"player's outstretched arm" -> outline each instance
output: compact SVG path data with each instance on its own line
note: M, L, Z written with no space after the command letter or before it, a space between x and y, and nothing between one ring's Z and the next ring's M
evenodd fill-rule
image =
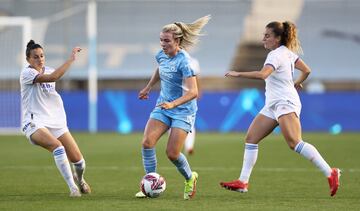
M69 68L73 62L74 61L75 61L77 53L81 51L82 49L79 47L75 47L72 51L72 52L68 60L62 65L53 72L50 74L41 74L35 79L35 83L46 82L54 82L61 78Z
M230 71L225 74L225 77L239 77L251 79L258 79L265 80L273 71L273 67L270 65L265 65L260 71L244 72Z

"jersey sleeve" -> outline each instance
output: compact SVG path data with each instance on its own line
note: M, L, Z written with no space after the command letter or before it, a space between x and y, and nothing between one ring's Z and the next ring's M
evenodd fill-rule
M294 64L301 58L297 55L298 54L293 53L292 54L292 60Z
M267 65L269 65L273 67L275 71L279 69L280 65L281 62L279 57L277 53L276 55L276 52L272 51L274 52L270 52L267 57L265 61L264 66Z
M23 84L33 84L36 78L36 76L37 78L39 74L40 73L35 70L31 68L26 68L23 72L21 76L22 77L21 79L23 80L21 80Z
M188 78L188 77L192 77L196 75L194 70L192 69L191 65L188 60L183 60L180 65L180 70L182 71L183 77Z
M160 59L162 54L162 50L160 50L155 56L156 61L159 65L160 62Z

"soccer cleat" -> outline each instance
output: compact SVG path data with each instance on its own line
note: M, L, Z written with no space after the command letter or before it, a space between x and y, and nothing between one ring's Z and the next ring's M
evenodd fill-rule
M81 181L80 182L78 178L75 173L73 177L74 177L75 184L76 183L80 189L80 192L84 194L89 194L91 193L91 189L89 185L88 185L84 179Z
M193 198L196 192L196 186L198 178L198 173L194 172L192 172L192 176L189 180L185 181L184 198L185 200L189 200L189 199Z
M335 195L337 191L340 184L339 179L341 175L341 170L337 168L332 168L332 171L330 177L328 177L328 181L330 189L330 195L333 196Z
M147 196L141 191L140 191L134 195L136 196L134 197L139 198L147 198Z
M70 193L70 197L81 197L81 194L78 188L77 187L75 188L71 188Z
M85 194L89 194L91 193L91 189L89 185L87 184L85 180L83 180L79 185L81 193Z
M239 192L244 193L248 192L248 183L245 183L239 180L233 180L235 181L225 182L220 182L220 185L225 188L229 190L235 191Z

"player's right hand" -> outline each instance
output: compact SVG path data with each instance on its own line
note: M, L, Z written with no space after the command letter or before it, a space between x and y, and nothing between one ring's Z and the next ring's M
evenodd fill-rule
M71 60L75 60L76 58L76 54L82 50L80 47L75 47L74 49L73 47L72 53L70 58Z
M238 72L234 71L227 71L229 72L225 73L225 77L237 77L238 76Z
M144 100L149 98L149 90L146 88L145 88L139 92L138 97L139 99Z

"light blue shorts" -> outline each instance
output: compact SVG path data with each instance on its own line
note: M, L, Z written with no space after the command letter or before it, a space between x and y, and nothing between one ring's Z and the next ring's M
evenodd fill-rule
M178 128L182 129L188 133L191 132L194 124L195 118L195 113L194 115L184 116L176 115L178 116L171 116L168 114L163 110L156 109L152 111L150 115L150 118L158 120L162 122L171 128Z

